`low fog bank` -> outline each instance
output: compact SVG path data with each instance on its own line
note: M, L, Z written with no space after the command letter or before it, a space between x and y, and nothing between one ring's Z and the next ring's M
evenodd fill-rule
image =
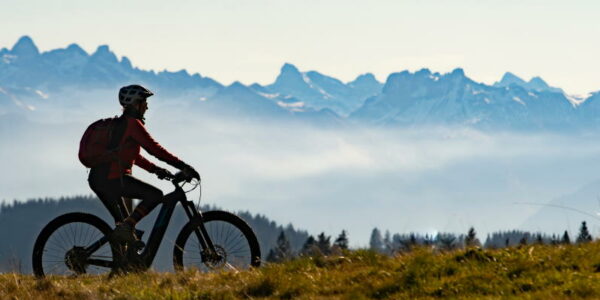
M525 202L547 203L560 196L574 192L586 183L597 180L600 167L600 143L596 135L576 135L485 133L468 129L368 129L355 127L333 128L278 122L257 122L216 115L185 113L175 104L151 105L146 124L156 139L172 152L197 168L203 178L202 202L233 210L245 210L266 215L283 225L289 222L314 234L324 231L335 236L343 229L348 229L353 246L366 246L373 226L393 232L409 232L432 233L443 231L462 233L474 226L484 240L486 232L509 229L541 230L550 233L569 227L566 220L555 220L555 228L536 228L535 224L524 224L528 218L540 210L539 206L517 204ZM97 118L119 114L118 110L107 109L79 113L76 117L39 119L27 121L3 119L0 129L0 155L3 159L4 172L0 174L0 199L7 201L92 193L86 182L86 170L77 160L78 143L84 128ZM168 182L161 181L139 169L134 169L135 174L167 191L172 190ZM572 212L571 223L587 218ZM595 225L591 224L592 234L600 233ZM198 199L198 191L193 191L189 198Z

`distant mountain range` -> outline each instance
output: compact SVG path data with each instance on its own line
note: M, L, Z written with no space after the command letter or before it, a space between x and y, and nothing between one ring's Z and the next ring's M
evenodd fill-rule
M0 49L0 115L13 114L43 113L43 106L63 105L65 109L75 109L89 98L73 96L75 103L63 101L71 95L80 94L82 90L100 90L116 92L118 87L132 83L145 84L165 98L186 99L192 107L191 111L213 111L238 117L300 120L304 122L337 124L354 123L376 126L467 126L484 129L539 130L567 130L600 127L600 97L598 92L582 99L568 96L559 88L550 86L538 76L526 81L509 72L493 85L478 83L467 77L461 68L444 75L423 69L413 73L408 71L390 74L384 84L368 72L347 83L315 71L301 72L294 65L286 63L273 83L265 86L257 84L246 86L238 82L225 86L211 78L181 70L177 72L144 70L134 67L127 57L117 58L107 45L100 46L90 55L76 44L42 53L38 49L31 38L24 36L10 49Z

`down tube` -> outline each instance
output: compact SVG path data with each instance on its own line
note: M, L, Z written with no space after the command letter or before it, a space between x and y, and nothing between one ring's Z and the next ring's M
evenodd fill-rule
M185 194L181 191L176 190L176 191L165 196L163 202L162 207L158 215L144 251L141 255L142 256L147 267L151 265L156 254L159 248L173 213L175 207L180 197L185 197Z

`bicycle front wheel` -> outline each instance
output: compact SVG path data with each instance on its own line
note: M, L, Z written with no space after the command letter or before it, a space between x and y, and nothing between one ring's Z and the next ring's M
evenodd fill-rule
M208 237L214 246L216 255L209 255L208 250L203 248L198 235L200 225L192 221L187 224L182 230L178 236L175 244L173 260L175 269L179 271L187 269L195 268L203 272L210 272L216 270L241 270L260 266L260 248L256 236L251 228L244 220L233 214L222 211L210 211L203 214L204 225L208 234Z
M94 215L83 213L70 213L58 217L46 225L38 236L33 249L32 262L34 274L38 277L43 277L47 275L70 275L75 276L83 274L101 274L111 271L113 262L113 251L106 237L113 230L103 220Z

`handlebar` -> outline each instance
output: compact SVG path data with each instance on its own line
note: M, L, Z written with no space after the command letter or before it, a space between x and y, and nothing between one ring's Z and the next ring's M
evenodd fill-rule
M183 171L179 171L171 176L168 176L164 177L164 180L170 180L172 183L177 185L182 182L189 182L193 180L194 179L200 180L200 178L195 176L191 176L187 174L186 175Z
M171 181L177 190L181 190L185 193L191 192L197 188L199 188L198 206L202 197L201 179L199 174L194 171L193 174L189 174L189 172L180 171L178 172L164 177L160 179L162 179ZM192 182L193 187L188 190L182 190L186 183L191 183L195 178L196 180L193 184Z

